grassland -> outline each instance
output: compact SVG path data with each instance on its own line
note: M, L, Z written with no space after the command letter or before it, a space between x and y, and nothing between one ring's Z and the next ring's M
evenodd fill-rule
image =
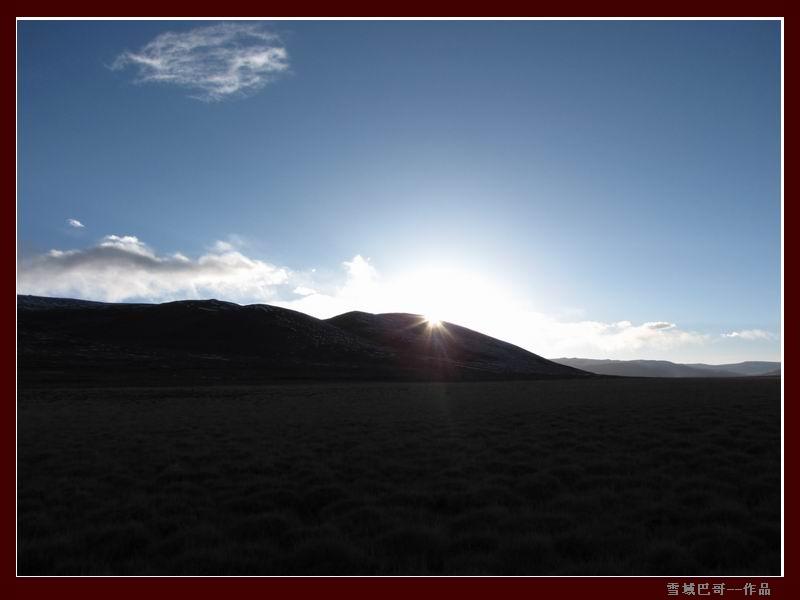
M496 383L328 384L239 387L75 389L20 389L18 401L18 570L23 574L780 574L780 399L778 379L754 378L730 380L600 380Z

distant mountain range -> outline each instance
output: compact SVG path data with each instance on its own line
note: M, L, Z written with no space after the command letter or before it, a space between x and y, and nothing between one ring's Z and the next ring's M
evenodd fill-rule
M685 364L656 360L624 360L568 358L551 359L555 362L597 374L607 375L637 377L729 377L752 376L779 376L781 364L777 362L757 361L749 361L732 364L711 365L698 363Z
M243 306L216 300L193 300L154 304L107 303L18 295L18 377L25 384L82 383L113 384L146 384L207 382L246 383L262 381L354 379L451 380L585 378L593 375L572 367L555 363L511 344L450 323L432 326L422 316L402 313L374 314L353 311L323 321L296 311L260 304Z

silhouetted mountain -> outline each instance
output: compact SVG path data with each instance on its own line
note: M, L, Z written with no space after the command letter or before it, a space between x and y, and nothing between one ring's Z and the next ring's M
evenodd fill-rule
M571 358L557 358L552 361L557 363L577 368L597 374L636 377L734 377L772 374L777 369L780 374L780 363L751 361L733 364L714 365L700 364L683 364L657 360L622 360Z
M261 381L293 379L438 379L451 380L586 377L590 374L544 359L523 349L448 322L432 328L418 315L349 313L323 321L296 311L262 304L244 306L215 300L169 302L162 304L118 304L19 295L18 300L18 367L20 378L26 382L79 381L116 382Z
M780 374L780 363L768 361L746 361L738 363L714 365L698 364L687 364L689 367L701 369L711 369L719 371L727 371L737 376L746 375L765 375L772 374L776 371Z
M354 311L331 318L326 321L374 345L416 358L419 366L430 365L445 373L471 372L480 373L484 372L513 375L519 373L546 374L571 374L565 371L558 371L559 366L550 361L516 346L460 326L448 323L433 327L418 315L403 313L372 314L358 311Z
M757 376L768 377L780 377L782 376L781 369L777 369L763 373Z

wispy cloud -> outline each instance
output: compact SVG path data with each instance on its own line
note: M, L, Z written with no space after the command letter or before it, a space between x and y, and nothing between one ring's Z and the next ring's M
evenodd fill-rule
M66 222L70 227L75 228L85 228L84 224L80 221L74 218L70 218L66 220Z
M287 51L276 34L265 30L261 25L241 23L225 23L180 32L164 32L136 52L127 51L120 54L112 64L112 69L118 70L130 67L137 69L137 82L173 84L190 90L192 97L207 101L216 101L257 91L289 68L289 60Z
M749 341L762 340L773 340L777 338L773 333L759 329L749 329L747 330L735 331L723 334L723 337L730 338L736 338Z

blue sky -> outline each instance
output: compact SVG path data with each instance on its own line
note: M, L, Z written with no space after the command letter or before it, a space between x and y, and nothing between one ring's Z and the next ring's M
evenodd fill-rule
M198 296L278 304L324 317L348 310L427 312L502 337L544 355L724 362L751 359L780 359L780 22L672 22L330 22L26 21L18 23L18 291L118 301L159 301Z

